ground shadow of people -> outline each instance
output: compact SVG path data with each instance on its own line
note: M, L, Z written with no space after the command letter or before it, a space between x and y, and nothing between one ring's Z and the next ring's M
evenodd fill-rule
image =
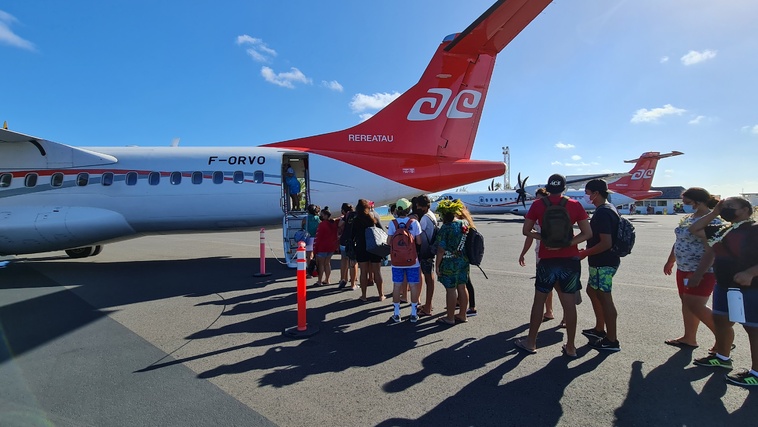
M570 359L559 354L546 365L532 374L508 381L508 375L528 357L523 353L517 352L501 364L465 386L456 393L444 399L434 408L416 420L396 418L387 420L377 425L382 427L427 425L466 426L494 425L501 426L549 426L556 425L563 414L563 407L561 401L566 389L575 379L594 370L609 354L590 351L585 348L579 348L580 359Z
M728 385L722 376L728 371L723 369L699 367L692 365L692 350L681 350L672 355L666 362L654 368L645 376L642 371L643 361L634 361L626 400L615 412L616 426L665 425L690 426L737 425L755 425L755 407L751 408L752 413L748 414L748 410L736 411L730 414L721 399L726 393ZM692 382L709 377L700 394L693 387ZM748 404L747 399L742 407Z

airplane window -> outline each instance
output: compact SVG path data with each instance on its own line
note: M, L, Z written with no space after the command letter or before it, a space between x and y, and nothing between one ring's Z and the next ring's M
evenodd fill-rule
M28 187L32 187L36 186L38 175L35 173L30 173L26 175L25 180L25 186Z
M175 172L177 171L173 172L172 172L170 176L170 183L173 185L177 185L181 183L181 181L182 177L180 172Z
M64 174L59 172L58 173L54 173L51 177L51 185L54 187L61 187L64 179Z
M0 177L0 187L8 187L11 185L12 179L12 175L10 174L1 174Z
M104 186L109 186L113 184L114 178L114 174L111 172L106 172L102 174L102 178L101 183Z
M203 173L199 171L196 171L192 173L192 183L195 184L201 184L203 180Z
M160 173L158 172L150 172L148 176L148 181L149 185L158 185L160 181Z
M213 174L213 183L215 184L219 184L223 183L224 179L223 172L219 171L215 171Z
M127 173L125 179L126 185L132 186L137 184L138 180L138 176L137 172L132 171Z
M84 186L88 185L89 178L89 174L85 172L84 172L77 174L77 186Z
M238 184L244 182L244 172L242 171L235 171L233 175L233 181Z
M262 171L255 171L254 173L254 177L253 179L255 183L262 183L264 180L264 172Z

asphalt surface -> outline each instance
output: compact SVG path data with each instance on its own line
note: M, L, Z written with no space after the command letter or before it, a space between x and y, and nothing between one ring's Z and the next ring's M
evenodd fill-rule
M286 337L281 331L297 324L296 273L273 259L282 249L270 246L266 268L271 275L259 278L258 232L147 237L106 246L100 256L74 261L59 253L21 257L0 272L0 426L131 426L136 425L195 426L400 426L431 425L454 426L638 426L753 426L758 416L758 391L726 384L723 369L692 366L691 358L703 356L714 340L704 325L699 332L699 348L693 351L664 345L663 340L682 334L680 306L673 277L663 275L662 268L673 242L678 216L636 216L637 243L632 254L624 259L613 285L619 316L620 353L600 353L586 346L587 338L577 337L579 359L568 359L560 354L565 331L557 327L562 311L556 298L556 320L543 323L535 356L515 349L514 340L525 335L533 293L533 253L526 268L516 263L523 242L520 219L510 216L474 217L487 242L483 267L490 280L472 268L479 315L462 324L447 328L434 323L446 304L439 283L435 295L435 316L416 323L387 324L393 308L389 299L379 303L375 289L369 290L370 302L360 303L358 291L339 291L335 285L307 290L307 323L320 331L305 340ZM736 326L735 367L748 367L750 355L745 331ZM587 297L579 307L579 329L594 326L591 306ZM268 240L276 242L279 230L268 230ZM389 266L382 268L384 278L391 278ZM407 318L411 308L403 304L402 315ZM388 281L383 292L392 292Z

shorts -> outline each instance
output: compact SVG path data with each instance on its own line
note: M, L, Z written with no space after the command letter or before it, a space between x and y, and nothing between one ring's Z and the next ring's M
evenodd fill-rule
M581 274L581 264L578 257L573 258L551 258L541 259L537 265L535 285L536 290L543 293L548 293L552 291L557 281L562 293L573 294L582 289L580 278Z
M323 258L327 258L333 255L333 252L317 252L316 255L316 257Z
M699 285L691 288L684 286L684 278L688 279L692 276L693 272L685 271L676 269L676 281L678 290L680 295L684 294L689 295L708 297L712 294L716 283L716 281L714 273L705 273L702 278Z
M421 270L424 275L431 275L435 269L435 265L434 258L430 258L428 259L419 259L420 265Z
M741 288L742 294L746 321L743 325L750 327L758 327L758 289L746 288ZM727 294L728 288L716 284L713 292L712 303L712 308L713 314L728 316L728 309Z
M617 267L604 266L598 267L589 266L589 274L587 286L593 289L606 293L611 293L612 287L612 281L613 277L617 271Z
M315 237L308 237L306 240L306 251L313 251L313 246L315 239Z
M357 262L361 263L364 262L377 263L381 263L383 259L383 257L375 255L371 253L366 251L362 252L357 252L356 250L356 258Z
M467 263L466 268L453 271L441 271L441 273L438 277L438 279L443 286L447 289L455 289L459 285L465 285L469 278L469 266Z
M407 278L407 283L412 285L420 283L420 267L396 267L392 266L392 281L396 284L400 284L406 281Z

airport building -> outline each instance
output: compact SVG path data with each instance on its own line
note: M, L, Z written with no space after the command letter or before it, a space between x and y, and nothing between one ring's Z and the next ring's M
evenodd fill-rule
M681 195L686 189L681 186L669 186L667 187L650 187L654 191L660 191L664 194L660 196L636 202L633 210L633 214L661 214L684 213L691 213L691 209L683 204ZM747 198L753 206L758 206L758 193L741 193L741 195ZM622 206L619 211L625 214L630 214L629 206ZM720 194L715 196L720 199ZM611 194L611 201L613 196Z

